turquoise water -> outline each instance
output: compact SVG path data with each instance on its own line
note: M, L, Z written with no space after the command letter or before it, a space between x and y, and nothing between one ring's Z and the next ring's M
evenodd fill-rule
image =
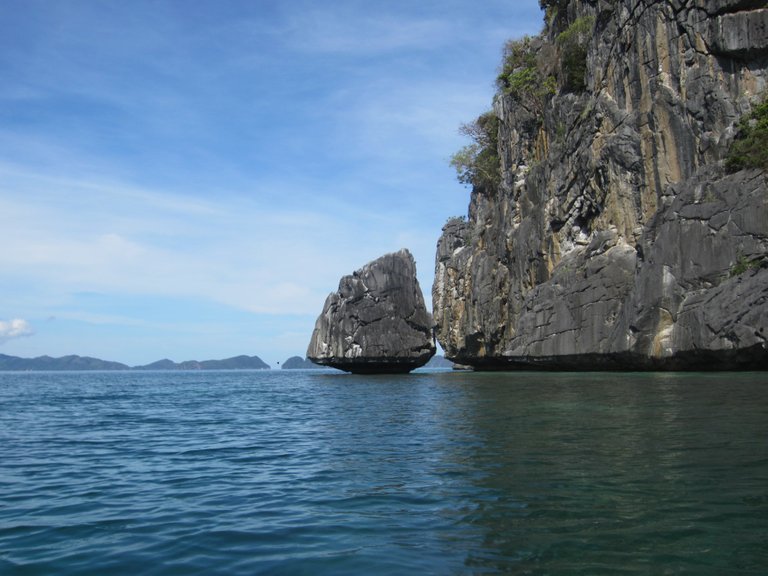
M0 574L533 574L540 575L689 574L695 575L768 574L768 374L485 374L442 372L380 377L309 371L126 373L2 373L0 383Z

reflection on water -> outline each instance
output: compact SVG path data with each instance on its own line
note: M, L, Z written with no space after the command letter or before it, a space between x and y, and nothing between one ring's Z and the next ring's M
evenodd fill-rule
M485 472L473 482L479 497L463 520L483 529L482 546L469 552L467 566L479 569L512 569L534 573L679 573L715 574L756 573L768 567L768 405L765 375L741 375L734 385L731 376L653 374L631 375L601 374L555 375L471 374L464 397L466 421L472 424L480 443L472 449L472 468Z

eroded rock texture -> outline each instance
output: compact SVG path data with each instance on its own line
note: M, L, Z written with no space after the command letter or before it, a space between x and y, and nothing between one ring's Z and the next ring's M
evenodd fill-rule
M438 339L451 361L488 369L540 367L558 369L701 369L768 368L767 334L768 318L768 191L765 173L755 170L726 175L722 166L741 116L766 94L768 54L768 10L764 1L654 0L571 0L535 42L539 66L550 66L558 51L556 36L580 17L594 22L587 50L586 90L574 94L558 89L539 111L512 95L497 95L493 107L501 122L499 133L502 179L500 186L473 188L467 221L452 220L438 242L433 300Z
M340 280L338 291L329 295L315 326L307 354L308 358L316 363L355 373L397 373L408 372L427 363L435 352L432 318L427 311L422 293L417 280L415 262L409 251L402 250L381 257Z

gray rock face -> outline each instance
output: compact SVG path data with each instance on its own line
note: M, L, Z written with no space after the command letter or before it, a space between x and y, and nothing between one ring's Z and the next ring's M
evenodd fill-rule
M758 9L754 10L747 10L719 15L711 19L710 23L709 38L713 52L735 56L754 57L761 53L768 51L768 9Z
M313 362L355 373L405 373L426 364L435 352L432 318L427 311L422 293L417 280L415 262L408 250L401 251L380 257L352 274L342 278L337 292L330 294L316 323L306 356Z
M565 19L552 24L537 41L539 62L557 52L557 28L584 16L594 18L594 29L587 51L586 91L574 94L561 91L548 97L542 112L528 109L512 95L498 95L493 106L501 122L499 137L502 179L498 189L474 188L467 221L455 220L445 226L437 248L433 303L438 339L450 360L482 369L538 368L567 369L703 369L768 368L768 183L762 171L746 171L727 176L721 167L741 116L763 97L768 80L768 20L764 1L571 0Z

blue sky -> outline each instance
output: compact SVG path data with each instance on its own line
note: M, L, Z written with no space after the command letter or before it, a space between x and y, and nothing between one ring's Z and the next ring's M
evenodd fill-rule
M303 355L326 296L337 287L340 278L380 255L406 247L415 254L421 287L429 301L436 242L446 218L466 213L470 193L456 181L447 158L465 143L456 128L489 108L504 40L538 32L543 24L537 0L310 1L306 0L130 0L0 0L0 239L0 353L21 356L80 354L137 365L167 357L177 361L256 354L273 366L292 355Z

